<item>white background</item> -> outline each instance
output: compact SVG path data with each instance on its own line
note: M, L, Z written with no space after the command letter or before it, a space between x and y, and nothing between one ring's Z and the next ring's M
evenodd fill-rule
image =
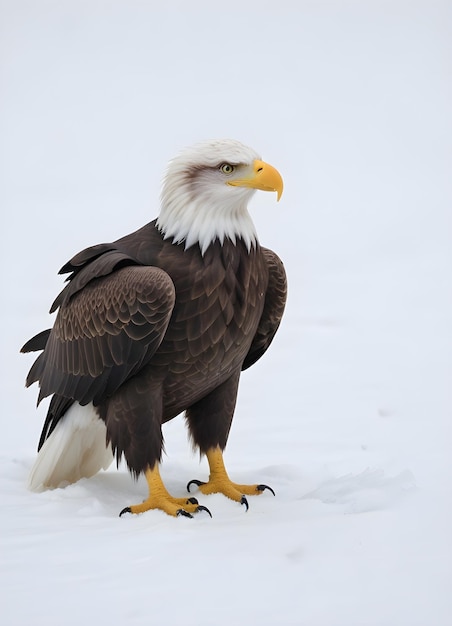
M0 606L4 626L34 625L125 624L359 626L445 626L451 623L452 540L451 536L452 214L452 4L435 0L405 1L194 2L2 0L0 4L1 100L0 137L2 342L0 455L1 525ZM287 311L278 336L266 357L242 377L237 410L225 459L233 480L268 483L277 491L251 500L249 512L219 495L200 498L215 515L175 520L160 512L117 518L120 509L145 498L145 481L134 483L122 466L62 490L33 495L25 488L47 404L35 411L37 388L24 391L24 380L34 356L17 354L26 339L53 323L47 311L63 283L56 271L78 250L131 232L158 215L160 182L167 161L184 146L204 139L232 137L252 146L284 175L285 193L278 205L273 194L257 193L251 207L262 243L278 252L285 262L291 287ZM181 496L189 479L207 477L207 466L191 453L181 417L165 426L166 452L162 472L169 490Z

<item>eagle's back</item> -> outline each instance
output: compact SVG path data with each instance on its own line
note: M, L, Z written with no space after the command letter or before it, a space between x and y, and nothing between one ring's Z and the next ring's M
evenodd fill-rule
M183 245L164 240L154 221L111 244L100 244L84 250L71 259L62 269L62 273L70 273L68 283L54 303L52 309L59 308L54 330L28 342L30 349L44 349L30 371L27 384L40 381L42 397L55 394L41 440L48 436L72 400L85 404L93 400L104 420L115 396L121 411L128 412L127 403L120 394L131 387L138 398L142 389L146 395L157 395L162 405L162 420L167 421L213 390L242 366L257 330L263 309L268 281L268 267L260 246L249 248L241 241L216 241L202 254L196 244L186 250ZM93 299L83 304L85 296L104 281L110 281L110 291L116 289L123 298L129 297L122 281L128 268L157 268L174 287L175 299L165 323L165 311L159 316L152 311L153 300L142 296L139 305L148 306L146 321L150 331L123 332L107 339L102 330L94 350L86 346L87 341L80 339L68 355L63 349L68 345L67 339L75 335L72 311L79 301L84 309L78 316L84 319L92 316L94 323L87 323L89 333L96 324L108 324L113 317L107 308L99 323L97 310L90 312L90 307L100 304ZM153 339L151 326L154 317L161 336ZM75 364L66 374L58 364L68 362ZM109 355L108 368L101 368L106 362L105 353ZM130 334L138 336L136 341L130 341ZM168 290L168 283L162 283L162 289ZM116 294L108 294L110 300L114 301ZM123 304L115 303L110 306L118 308ZM158 292L160 286L156 283L154 291Z

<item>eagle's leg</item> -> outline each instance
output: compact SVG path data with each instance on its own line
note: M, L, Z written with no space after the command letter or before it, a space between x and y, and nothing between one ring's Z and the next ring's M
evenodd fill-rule
M235 407L240 373L240 369L209 394L193 405L186 411L186 415L192 439L201 452L206 455L210 469L210 474L208 482L204 482L197 480L190 481L187 486L188 492L193 484L198 486L203 494L221 493L233 500L242 503L248 508L247 495L258 495L267 489L274 493L270 487L261 484L247 485L232 483L226 471L223 459L223 451L226 445Z
M207 450L206 455L209 464L210 472L208 483L197 480L191 480L187 486L189 492L192 484L197 485L203 494L221 493L231 499L245 505L248 511L248 503L246 497L248 495L260 495L264 490L268 490L275 495L273 489L267 485L261 484L247 485L234 483L230 479L225 468L222 451L220 446Z
M210 511L205 507L199 504L195 498L175 498L170 495L164 485L160 475L158 463L155 463L154 468L146 470L145 474L149 489L149 495L147 499L140 504L130 506L125 508L121 511L120 516L127 512L135 514L154 509L159 509L172 516L180 516L193 517L192 513L202 511L207 511L210 516Z

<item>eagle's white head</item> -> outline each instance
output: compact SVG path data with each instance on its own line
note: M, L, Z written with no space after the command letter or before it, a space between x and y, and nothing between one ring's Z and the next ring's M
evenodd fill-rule
M276 169L261 160L258 154L252 149L234 140L218 140L198 144L183 151L169 163L163 184L160 214L157 221L157 226L165 238L171 238L174 243L185 242L186 249L198 242L202 253L217 239L222 243L228 237L234 244L237 239L242 239L250 250L257 240L255 228L247 208L249 201L256 189L277 192L279 201L283 188L283 181Z

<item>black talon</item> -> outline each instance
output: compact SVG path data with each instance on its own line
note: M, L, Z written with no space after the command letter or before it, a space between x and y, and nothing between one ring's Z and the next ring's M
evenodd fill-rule
M194 479L195 480L191 480L187 485L187 491L190 492L190 487L193 483L194 484L199 487L200 486L206 484L205 482Z
M188 512L183 509L180 509L176 512L176 516L184 516L189 518L193 518L193 515L192 515Z
M212 519L212 515L209 509L206 507L202 505L199 505L196 510L198 512L202 511L206 511L210 516Z
M245 505L246 509L246 513L248 511L249 507L248 501L244 495L242 495L240 502L241 505Z
M273 495L274 496L276 495L274 490L269 486L264 484L260 484L256 486L257 491L263 492L261 491L269 490Z
M198 504L198 500L194 497L189 497L191 498L188 498L186 502L188 503L186 504Z
M119 517L126 513L132 513L132 511L130 507L125 507L124 510L123 508L119 514Z

